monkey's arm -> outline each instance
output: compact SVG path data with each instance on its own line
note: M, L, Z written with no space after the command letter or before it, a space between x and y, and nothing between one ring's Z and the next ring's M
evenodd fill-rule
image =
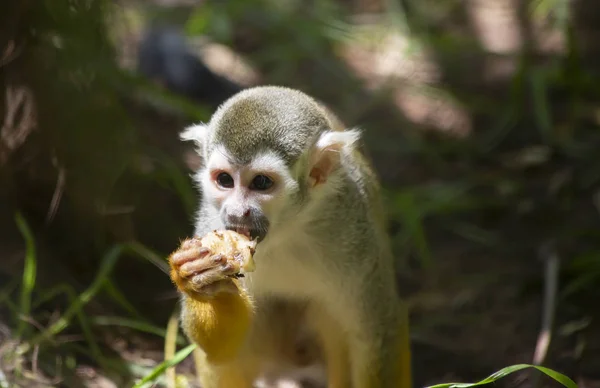
M200 346L206 355L207 361L218 364L233 360L237 354L244 341L253 316L253 302L236 279L226 277L239 272L234 264L227 260L221 255L212 255L208 249L201 246L200 240L196 239L184 240L179 249L170 256L169 261L171 268L170 276L172 280L183 295L182 306L182 327L189 338Z
M242 291L238 293L231 293L227 291L223 291L208 299L195 299L185 296L182 314L182 326L189 338L200 346L205 353L208 361L217 364L224 363L235 358L246 336L252 317L252 304L246 294Z

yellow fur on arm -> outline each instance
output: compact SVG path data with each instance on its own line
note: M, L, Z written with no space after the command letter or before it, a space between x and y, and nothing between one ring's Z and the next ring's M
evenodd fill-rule
M199 345L205 353L208 363L219 364L233 360L237 355L246 337L253 316L253 305L248 295L238 287L239 293L222 292L208 298L192 298L188 296L184 300L184 313L183 328L190 339Z

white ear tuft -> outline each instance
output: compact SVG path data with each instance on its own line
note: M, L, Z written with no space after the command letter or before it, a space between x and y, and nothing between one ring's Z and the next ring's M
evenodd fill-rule
M356 143L360 140L361 132L357 129L351 129L353 130L339 131L330 131L323 133L317 142L316 146L317 150L322 151L328 150L341 152L342 151L352 151L354 148Z
M329 131L322 134L316 143L312 151L310 161L309 179L313 187L326 182L332 173L340 167L341 158L341 154L346 153L351 153L359 140L361 134L358 129L343 131Z
M207 126L204 124L195 124L185 128L180 134L180 139L183 141L194 141L199 147L203 146L206 138Z

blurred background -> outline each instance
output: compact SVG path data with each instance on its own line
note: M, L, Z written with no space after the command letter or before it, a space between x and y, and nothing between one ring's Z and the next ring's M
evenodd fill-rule
M191 145L180 142L177 135L185 125L207 120L217 105L238 90L263 83L295 87L325 102L348 126L362 128L367 149L384 186L402 296L410 303L415 386L478 380L509 364L538 362L571 376L582 387L600 387L600 151L600 3L590 0L151 0L101 0L37 1L2 1L0 16L0 387L129 387L163 361L172 348L164 338L175 338L179 350L187 344L181 333L173 337L177 295L165 271L165 258L193 229L193 213L199 198L189 176L198 163ZM508 376L502 384L525 387L557 386L531 372ZM195 386L193 363L190 356L177 366L178 385ZM553 334L547 349L540 340L549 331ZM156 382L166 387L164 374Z

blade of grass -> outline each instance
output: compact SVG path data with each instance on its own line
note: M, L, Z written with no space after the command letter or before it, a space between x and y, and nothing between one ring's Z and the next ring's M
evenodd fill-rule
M11 313L15 314L13 315L18 315L19 308L18 308L17 304L12 301L11 300L8 296L9 295L0 295L0 303L3 303L7 306Z
M65 284L59 284L59 285L52 287L48 289L43 289L40 293L40 297L35 300L32 305L34 309L39 307L46 302L56 297L61 294L65 294L69 295L69 291L74 290L69 285Z
M77 318L81 327L84 337L87 343L94 358L99 364L103 369L109 369L107 361L102 353L93 333L91 329L89 321L81 308L76 311ZM74 302L71 303L76 303L76 294L74 289L70 289L70 296Z
M158 267L162 271L168 275L170 270L167 260L159 255L155 253L143 245L139 243L135 242L131 242L126 245L128 250L147 260Z
M171 315L168 322L164 346L164 353L165 361L174 358L176 350L176 342L178 333L179 325L179 319L178 309L176 308ZM166 370L167 384L168 388L176 388L177 384L177 377L175 367L171 367Z
M125 327L159 336L164 338L167 334L165 329L155 326L140 320L131 319L119 317L105 316L97 316L90 318L90 322L94 325L103 326L118 326ZM187 342L183 336L179 335L177 337L177 345L185 345Z
M197 344L191 344L176 353L174 357L169 360L163 362L153 369L153 371L137 383L133 388L142 388L147 384L153 381L165 372L169 368L181 362L196 348Z
M114 300L126 311L137 318L141 320L142 316L135 308L125 297L119 289L112 280L106 279L104 284L104 288L110 297Z
M121 377L128 375L131 371L130 364L119 358L111 358L103 357L102 361L100 365L104 372L111 372ZM84 345L72 342L61 345L63 350L72 349L72 351L93 359L95 357L92 351ZM73 369L77 367L77 357L73 354L69 354L68 357L73 357L73 364L68 368Z
M162 337L166 337L166 330L156 326L150 324L143 321L118 317L103 316L100 316L92 318L92 322L97 325L102 325L106 326L111 325L126 327L140 331L156 335ZM185 344L186 342L183 337L179 337L178 344Z
M16 278L11 281L1 290L0 291L0 304L2 303L6 303L10 310L13 310L10 312L16 312L17 310L17 306L10 300L10 296L12 293L17 287L19 283L18 278Z
M488 377L476 383L449 383L439 384L427 387L428 388L468 388L492 383L508 375L521 370L529 368L535 368L568 388L578 388L576 383L568 377L562 374L548 368L527 364L517 364L501 369Z
M33 289L35 285L36 277L36 266L37 264L34 238L26 221L20 213L16 213L15 218L16 224L26 243L26 249L22 285L20 299L19 311L21 317L29 317L31 310L31 297ZM30 328L26 321L21 318L18 323L16 338L22 338Z
M91 355L102 365L104 365L105 359L103 355L90 327L89 320L81 309L76 312L77 319L80 325L85 339L89 347ZM77 294L75 290L72 286L65 284L61 284L44 292L42 297L38 300L36 300L34 305L38 306L47 301L61 294L65 294L66 295L70 305L76 303L77 299Z
M31 340L19 347L18 352L22 354L30 350L35 345L58 334L70 324L71 320L98 292L103 287L104 283L119 257L122 251L122 246L118 245L112 248L104 257L102 261L101 266L96 277L88 289L81 294L76 299L59 319L45 330L34 337Z

